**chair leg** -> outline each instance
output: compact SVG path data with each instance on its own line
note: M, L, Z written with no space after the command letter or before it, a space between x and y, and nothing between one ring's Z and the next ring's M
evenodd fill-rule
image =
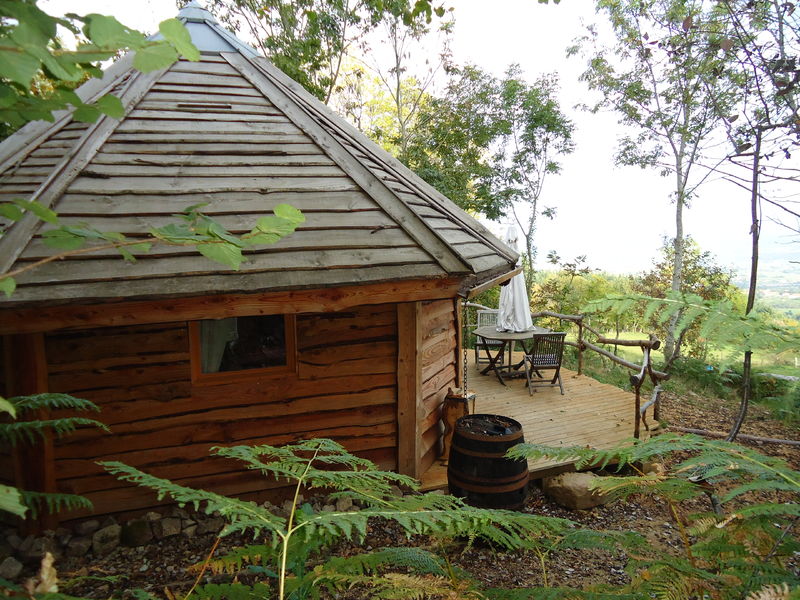
M529 358L526 355L523 360L524 360L525 365L526 384L529 392L529 396L532 396L533 392L533 386L531 380L531 370L533 370L533 365Z

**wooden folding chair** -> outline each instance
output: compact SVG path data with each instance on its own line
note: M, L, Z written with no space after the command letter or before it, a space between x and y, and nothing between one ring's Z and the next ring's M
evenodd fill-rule
M533 395L534 387L546 387L558 385L563 396L564 392L560 371L566 334L565 332L544 334L535 336L530 353L526 354L524 358L526 379L526 384L529 389L529 394ZM543 378L541 371L554 370L555 372L552 379L548 381ZM532 380L532 373L536 376Z

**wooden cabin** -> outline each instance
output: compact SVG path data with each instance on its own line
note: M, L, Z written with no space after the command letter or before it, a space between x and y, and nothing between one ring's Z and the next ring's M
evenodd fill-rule
M3 478L25 488L83 494L93 502L96 515L146 510L159 504L152 492L115 480L95 464L100 460L118 460L182 484L255 499L267 493L262 477L225 460L208 458L212 445L281 444L309 437L330 437L384 467L417 477L434 462L440 441L439 408L448 388L460 386L459 298L475 288L501 282L513 274L517 256L486 229L310 95L270 63L223 28L194 1L179 13L203 56L199 62L180 61L167 69L145 74L134 71L125 56L79 90L86 101L113 91L126 107L122 120L102 116L95 124L75 122L67 112L52 122L31 123L0 144L1 199L30 198L58 212L62 224L82 224L135 237L170 221L187 206L204 203L203 211L240 234L282 202L300 209L308 220L276 245L246 251L247 260L237 272L205 259L192 247L158 245L132 263L123 261L113 248L48 262L17 277L17 292L0 302L5 394L11 396L51 391L67 393L96 402L111 433L87 429L2 460ZM8 272L54 254L41 237L51 226L27 215L0 239L0 272Z

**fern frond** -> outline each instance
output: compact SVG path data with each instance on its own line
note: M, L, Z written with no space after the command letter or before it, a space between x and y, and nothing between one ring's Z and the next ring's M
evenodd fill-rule
M619 550L638 550L648 546L647 540L639 534L631 531L621 531L607 530L599 531L587 529L580 529L567 532L555 546L556 549L592 549L603 550L611 552Z
M234 574L241 570L246 566L260 566L264 567L276 560L278 556L276 548L266 545L251 545L244 547L236 548L223 555L212 558L207 564L207 567L212 573L219 574L223 573ZM204 563L199 563L188 568L189 571L198 572L202 570Z
M433 575L443 577L447 575L446 565L442 559L435 554L422 548L416 547L398 547L394 548L384 548L377 551L358 554L348 557L332 557L320 567L321 572L333 572L341 574L360 576L375 573L381 568L386 567L408 569L417 574Z
M169 496L180 505L191 504L195 510L203 510L207 515L217 512L229 522L223 531L223 535L252 528L256 534L263 531L270 532L285 528L286 519L273 514L253 502L236 499L202 490L194 490L142 472L134 468L119 462L110 461L98 463L110 473L122 480L127 481L155 490L159 499Z
M695 497L703 493L701 488L687 479L671 478L656 474L649 474L641 476L633 476L625 477L609 476L596 479L593 483L592 489L613 498L625 499L634 494L651 494L662 495L677 500L683 500Z
M257 583L252 586L245 585L237 582L226 584L207 584L197 587L187 599L196 600L263 600L271 597L272 592L270 587L263 583Z
M57 410L62 409L95 412L100 412L100 408L95 404L88 400L75 397L68 394L50 392L26 396L21 396L10 398L9 402L14 405L18 417L23 414L44 409L49 410Z
M55 514L63 510L79 510L81 509L92 510L93 506L90 500L82 496L70 494L54 493L48 493L20 490L23 504L30 509L30 517L35 518L41 513Z
M482 595L488 600L609 600L642 600L642 594L628 593L622 590L604 591L590 588L585 590L566 587L538 587L536 588L527 588L507 589L493 588L481 590Z
M17 421L0 424L0 440L15 445L23 440L33 443L38 439L44 439L47 433L51 431L59 438L66 434L71 433L81 427L95 427L109 433L109 428L104 424L96 420L82 417L65 417L59 419L45 420Z
M785 582L781 584L764 586L760 590L750 593L746 598L746 600L789 600L790 594L790 588Z

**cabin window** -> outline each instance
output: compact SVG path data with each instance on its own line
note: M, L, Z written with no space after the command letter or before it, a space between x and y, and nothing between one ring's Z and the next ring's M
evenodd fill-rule
M193 378L200 381L207 380L228 379L227 375L232 374L252 373L256 375L283 372L294 368L294 318L286 315L262 315L198 321L191 324Z

